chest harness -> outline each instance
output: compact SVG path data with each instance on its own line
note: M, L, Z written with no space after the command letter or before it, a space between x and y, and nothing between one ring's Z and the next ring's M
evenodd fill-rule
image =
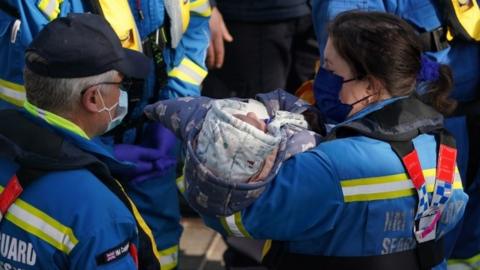
M270 250L264 258L263 263L271 269L307 269L309 265L316 265L322 269L343 270L353 269L380 270L386 269L395 270L409 269L414 270L423 270L430 269L443 261L443 238L437 239L436 234L437 225L445 208L446 203L452 194L452 189L455 173L457 152L454 139L443 127L443 117L437 112L414 97L410 97L390 104L378 111L372 113L361 119L337 126L328 136L327 140L357 136L365 136L388 143L401 161L417 192L418 203L414 219L414 225L413 234L417 244L415 249L386 255L362 256L343 257L297 254L287 252L285 243L278 241L273 241ZM420 134L435 134L438 144L438 155L435 182L433 194L429 195L427 191L427 186L416 149L414 147L412 140Z

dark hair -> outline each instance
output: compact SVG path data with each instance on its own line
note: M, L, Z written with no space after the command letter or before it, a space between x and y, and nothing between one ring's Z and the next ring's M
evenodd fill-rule
M387 91L393 96L404 96L413 94L417 83L417 75L420 71L422 47L418 36L413 27L403 20L395 15L379 12L348 11L339 14L329 26L328 33L334 47L342 58L348 63L355 76L368 78L369 75L381 80ZM429 103L439 111L446 114L450 113L455 109L456 103L448 98L450 92L452 88L452 76L449 67L442 64L439 73L439 79L428 83Z

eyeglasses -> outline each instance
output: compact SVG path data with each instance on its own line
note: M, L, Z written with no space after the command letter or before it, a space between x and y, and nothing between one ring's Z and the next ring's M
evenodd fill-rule
M131 87L132 82L129 80L125 80L127 81L115 82L102 82L90 85L86 87L81 91L81 95L83 95L89 88L100 85L118 85L127 90L129 90Z

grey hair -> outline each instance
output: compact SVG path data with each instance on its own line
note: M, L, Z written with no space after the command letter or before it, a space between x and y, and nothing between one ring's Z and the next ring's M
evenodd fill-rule
M79 102L81 94L81 91L92 85L104 82L113 82L118 75L118 71L111 70L101 74L92 76L77 78L54 78L42 76L35 73L26 67L25 66L24 77L27 101L42 109L56 113L60 112L65 113L71 112L76 107ZM26 54L27 61L36 62L34 61L45 62L45 59L34 53L30 52ZM105 85L99 85L101 92L102 91Z

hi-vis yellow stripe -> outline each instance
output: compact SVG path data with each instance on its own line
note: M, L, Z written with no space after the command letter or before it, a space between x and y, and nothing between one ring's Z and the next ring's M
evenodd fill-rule
M183 194L185 191L185 180L184 175L181 176L176 179L176 184L179 191Z
M480 269L480 254L478 254L470 258L464 259L449 259L448 262L448 270L465 270Z
M3 99L8 102L17 106L22 107L25 100L26 95L25 94L25 89L23 85L18 84L8 81L0 79L0 98Z
M185 166L184 164L182 171L182 175L176 178L176 184L179 191L183 194L185 191L186 186L185 179Z
M206 77L207 73L204 69L186 57L182 59L182 60L178 66L171 70L168 74L168 76L177 78L181 80L189 83L195 85L200 85L204 78Z
M78 126L74 123L68 120L53 113L44 110L37 107L25 100L24 103L24 108L30 113L35 116L43 119L50 124L59 127L66 129L86 139L89 139L88 135Z
M127 194L120 182L119 183L116 179L116 182L122 191L126 196L130 205L131 205L134 217L138 224L148 237L151 243L152 247L152 251L154 255L159 262L161 261L161 255L157 247L153 234L151 230L145 221L136 207L136 206ZM161 270L163 269L158 269Z
M18 198L10 207L5 217L8 220L20 228L50 244L51 245L64 253L69 254L78 242L71 228L63 225L59 222L43 212L22 200ZM0 186L0 192L2 192L4 188Z
M237 237L241 237L252 238L244 226L241 219L241 212L237 212L233 214L233 215L225 217L221 217L220 220L225 230L227 231L228 235L232 235Z
M45 15L50 21L55 19L56 18L57 18L60 12L60 6L63 2L63 0L40 0L37 5L38 7Z
M200 0L196 1L191 1L190 4L190 11L204 17L208 17L211 16L211 9L210 5L209 0Z
M413 184L406 174L404 172L403 174L399 174L376 177L354 179L341 181L341 185L345 202L368 201L397 198L411 196L416 194ZM436 169L423 170L423 171L427 185L427 192L433 192L435 180ZM462 189L462 184L458 170L456 170L455 177L453 185L453 189Z
M162 250L159 251L159 252L161 256L160 258L161 270L169 270L173 269L177 266L178 262L178 245L176 245L169 248Z

